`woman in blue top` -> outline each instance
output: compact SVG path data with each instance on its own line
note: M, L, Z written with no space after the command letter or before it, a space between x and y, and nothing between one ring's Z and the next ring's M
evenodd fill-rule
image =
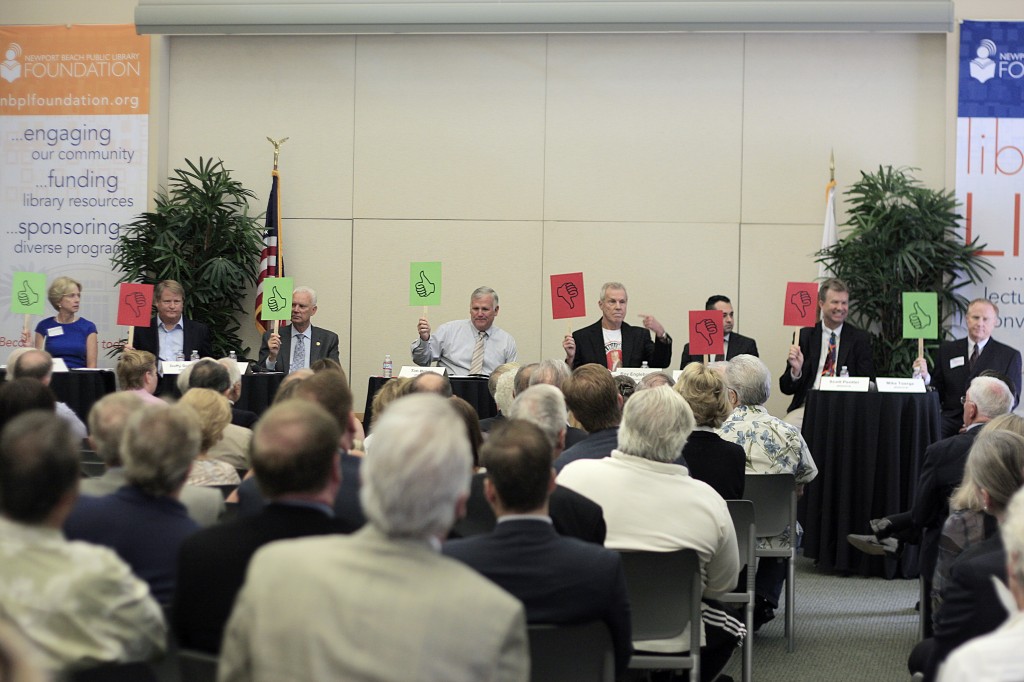
M54 357L63 359L69 369L87 368L95 368L97 361L97 329L95 324L83 318L77 317L81 298L81 284L71 278L62 276L54 280L48 290L48 299L57 312L56 316L40 321L35 330L35 348L44 349Z

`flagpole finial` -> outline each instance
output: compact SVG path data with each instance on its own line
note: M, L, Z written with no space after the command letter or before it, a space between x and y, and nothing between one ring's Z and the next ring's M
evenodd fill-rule
M288 137L284 137L279 140L275 140L269 136L266 138L274 147L274 157L273 166L274 170L278 170L278 165L281 146L290 138Z
M834 148L830 152L830 160L829 164L830 174L830 182L835 182L835 163ZM275 165L276 168L276 162Z

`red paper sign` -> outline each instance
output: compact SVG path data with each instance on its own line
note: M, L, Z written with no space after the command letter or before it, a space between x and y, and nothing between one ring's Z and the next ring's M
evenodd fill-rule
M586 316L586 309L583 278L583 272L550 275L553 319L560 319L582 317Z
M119 286L117 324L121 326L133 326L148 327L151 323L151 312L154 286L150 284L130 283L123 283Z
M700 310L696 311L689 311L689 352L693 355L707 355L724 354L723 312L719 310Z
M817 307L818 283L813 283L787 282L786 297L784 307L784 326L813 327L817 321Z

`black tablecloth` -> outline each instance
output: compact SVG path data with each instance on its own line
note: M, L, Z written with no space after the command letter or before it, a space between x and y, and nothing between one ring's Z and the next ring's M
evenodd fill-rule
M277 390L286 375L278 372L257 373L242 375L242 391L239 399L235 404L236 408L253 411L260 416L272 403ZM161 376L156 395L177 399L181 396L176 384L179 375L175 374Z
M817 478L808 485L799 507L799 519L804 528L803 548L805 556L816 559L819 568L869 575L916 575L916 555L910 553L900 571L893 560L869 556L853 548L845 539L848 533L869 534L869 520L910 509L919 469L925 448L940 437L939 396L934 392L918 394L861 393L809 391L803 425L803 433L819 471Z
M50 386L59 401L66 403L79 417L85 423L92 405L108 393L113 392L116 387L116 380L114 372L109 370L71 370L67 372L53 372ZM0 382L6 378L6 369L0 369Z
M486 377L449 377L453 390L453 394L462 398L473 405L481 419L495 416L498 412L497 407L488 389L488 381ZM372 418L372 399L376 393L389 379L377 376L371 376L368 381L368 386L363 421L364 431L368 433Z

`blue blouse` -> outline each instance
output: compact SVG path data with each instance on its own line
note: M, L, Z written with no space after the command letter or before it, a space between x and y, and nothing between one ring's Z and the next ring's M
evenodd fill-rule
M98 333L94 323L83 318L69 324L59 324L54 316L38 322L35 332L45 337L45 350L54 357L63 359L68 368L75 369L86 367L86 343L89 335ZM55 335L50 331L56 328L63 329Z

